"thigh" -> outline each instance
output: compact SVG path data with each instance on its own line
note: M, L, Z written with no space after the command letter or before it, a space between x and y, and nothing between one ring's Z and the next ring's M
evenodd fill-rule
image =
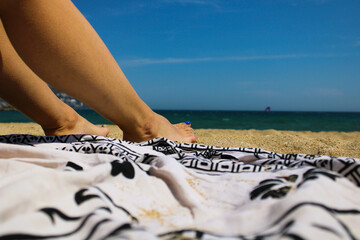
M10 1L12 0L1 0L0 3L0 19L1 17L10 6L12 2ZM13 1L16 2L16 0Z

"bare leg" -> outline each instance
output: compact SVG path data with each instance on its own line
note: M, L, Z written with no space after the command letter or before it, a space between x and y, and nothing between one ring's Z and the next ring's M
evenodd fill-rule
M183 124L177 125L171 125L168 120L155 113L141 100L124 75L114 59L102 41L91 26L76 8L70 0L2 0L0 7L0 15L10 39L20 56L33 71L44 80L58 89L84 102L96 111L119 126L124 131L124 139L132 141L142 141L157 137L165 137L178 141L192 142L196 140L191 128Z
M46 83L41 80L37 75L33 73L17 54L6 35L1 20L0 21L0 54L1 59L0 68L0 96L33 120L41 125L46 135L60 135L72 133L84 134L104 135L108 135L108 129L97 127L80 116L71 108L57 98L49 88Z

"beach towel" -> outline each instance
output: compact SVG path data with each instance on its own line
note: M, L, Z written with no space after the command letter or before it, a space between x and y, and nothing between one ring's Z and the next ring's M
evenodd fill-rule
M199 144L176 143L164 138L158 138L146 142L134 143L106 137L87 135L73 135L48 137L27 135L2 135L0 139L0 239L207 239L360 239L360 160L353 158L309 155L305 154L280 154L256 148L206 146Z

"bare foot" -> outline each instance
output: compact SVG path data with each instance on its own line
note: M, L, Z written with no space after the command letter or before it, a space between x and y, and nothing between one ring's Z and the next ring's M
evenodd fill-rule
M109 132L109 129L104 127L100 127L96 126L85 119L79 115L78 115L71 121L67 121L66 123L62 124L58 127L52 128L43 128L45 135L50 136L64 135L77 134L86 134L102 136L107 136Z
M154 114L153 119L146 124L144 126L141 131L133 132L124 132L124 140L136 142L146 141L155 138L160 137L164 137L174 141L192 143L196 142L196 138L193 130L190 125L183 123L176 124L172 124L164 117L155 113Z

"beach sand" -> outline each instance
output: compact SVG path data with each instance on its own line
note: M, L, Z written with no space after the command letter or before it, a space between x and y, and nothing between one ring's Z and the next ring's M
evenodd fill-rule
M196 135L198 139L198 143L208 145L228 147L237 147L260 148L279 153L301 153L319 155L339 156L360 158L360 132L314 132L306 131L302 132L298 131L257 130L239 130L217 129L195 129ZM15 134L22 134L43 135L41 127L34 123L0 123L0 135ZM118 138L122 139L122 132L116 125L106 125L110 130L109 137Z

